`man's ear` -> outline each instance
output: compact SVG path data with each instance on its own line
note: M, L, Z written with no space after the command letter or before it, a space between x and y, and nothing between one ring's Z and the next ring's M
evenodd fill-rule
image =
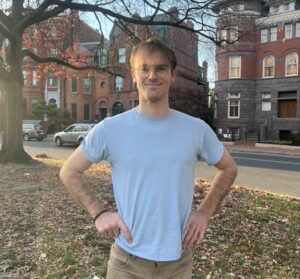
M136 83L136 82L135 73L136 75L135 69L131 68L131 76L134 83Z
M175 70L174 68L171 72L172 78L172 82L174 82L176 78L177 74L176 68Z

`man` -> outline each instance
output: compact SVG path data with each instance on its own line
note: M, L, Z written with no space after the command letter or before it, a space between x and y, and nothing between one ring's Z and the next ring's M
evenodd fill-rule
M133 49L131 56L132 77L139 91L139 103L138 107L119 115L105 119L92 130L81 145L67 160L61 170L60 176L70 193L88 212L94 220L96 228L103 236L115 239L108 264L107 279L159 278L186 279L192 277L192 263L191 248L199 245L203 239L209 220L230 188L237 174L236 164L209 126L200 120L169 108L169 87L175 78L176 58L173 51L157 39L149 39L142 42ZM100 162L100 160L108 160L111 166L114 191L118 212L107 212L101 201L94 196L82 174L91 164ZM196 210L192 210L192 203L194 188L194 166L200 158L216 166L218 170L208 194Z

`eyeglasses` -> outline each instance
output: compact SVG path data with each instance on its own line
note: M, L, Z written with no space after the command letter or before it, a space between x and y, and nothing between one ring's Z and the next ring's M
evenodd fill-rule
M156 75L160 76L164 76L169 72L169 68L171 68L167 65L163 65L165 64L161 65L153 66L143 65L141 66L136 68L135 70L137 71L138 75L142 76L140 77L145 77L149 76L152 71L154 71Z

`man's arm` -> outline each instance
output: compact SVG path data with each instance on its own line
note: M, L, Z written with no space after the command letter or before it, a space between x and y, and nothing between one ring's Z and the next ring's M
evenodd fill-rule
M192 211L186 226L186 235L183 244L183 248L189 248L193 246L198 246L202 241L210 219L216 210L218 206L228 192L235 179L237 175L237 167L235 162L227 150L224 147L224 151L221 160L215 165L218 171L213 180L210 190L207 194L202 202L196 210Z
M83 152L80 145L71 155L65 162L60 172L60 177L65 186L74 200L76 200L82 207L86 209L93 219L101 212L105 209L103 203L96 197L87 181L82 173L89 168L93 164L86 157ZM98 231L103 235L107 237L118 237L121 229L124 233L127 239L130 243L132 241L130 233L126 226L120 217L118 213L105 212L96 219L95 224Z

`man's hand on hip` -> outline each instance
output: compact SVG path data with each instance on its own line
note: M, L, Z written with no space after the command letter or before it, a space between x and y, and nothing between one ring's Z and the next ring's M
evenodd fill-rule
M187 248L196 247L201 243L204 237L205 232L206 232L209 220L206 215L202 212L198 210L193 210L190 215L190 216L186 225L185 232L186 232L185 237L182 244L183 248Z
M104 212L100 217L96 219L95 224L96 227L99 232L105 237L109 238L118 237L120 233L120 230L122 230L128 242L130 243L132 242L132 238L130 232L126 226L118 213L116 213Z

